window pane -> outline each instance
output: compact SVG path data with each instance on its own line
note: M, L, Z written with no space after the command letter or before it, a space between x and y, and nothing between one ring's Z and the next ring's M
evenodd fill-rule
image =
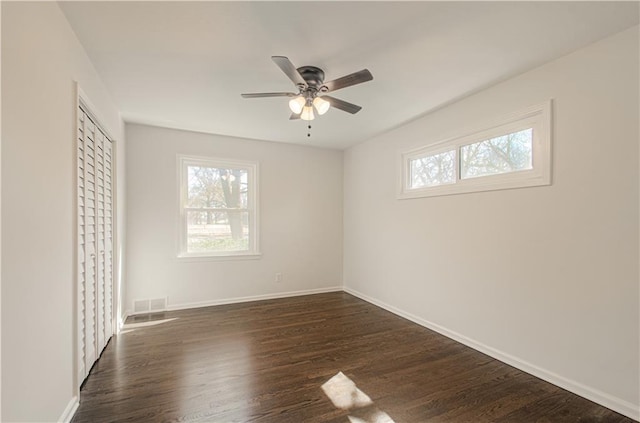
M528 129L461 147L461 178L463 179L481 176L499 174L528 169L532 169L532 143L533 129Z
M238 169L220 168L197 166L187 166L187 207L226 208L247 208L248 173L246 169Z
M411 188L416 188L446 184L455 182L455 150L446 152L410 160L410 168Z
M234 211L224 211L220 212L204 211L187 211L187 253L247 251L249 248L248 217L248 212Z

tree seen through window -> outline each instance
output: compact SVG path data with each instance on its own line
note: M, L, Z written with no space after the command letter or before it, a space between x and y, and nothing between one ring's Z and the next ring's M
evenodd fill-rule
M248 250L248 223L249 219L248 202L248 174L247 169L198 166L189 165L187 169L187 252L230 251L243 251Z

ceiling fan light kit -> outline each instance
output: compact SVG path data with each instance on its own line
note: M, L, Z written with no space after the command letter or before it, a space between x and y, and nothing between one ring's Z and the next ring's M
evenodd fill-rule
M276 64L298 88L298 93L281 92L241 94L243 98L280 97L291 97L289 107L292 112L290 119L299 119L310 121L315 119L314 108L317 115L323 115L332 107L353 114L361 110L360 106L326 95L327 93L372 80L374 76L366 69L362 70L325 83L323 70L314 66L304 66L296 68L288 58L283 56L272 56L272 59Z
M300 95L289 101L289 109L296 115L300 115L300 119L305 120L312 120L315 118L314 113L314 108L318 115L323 115L328 111L331 105L330 102L318 96L312 99L310 98L306 98L302 95Z

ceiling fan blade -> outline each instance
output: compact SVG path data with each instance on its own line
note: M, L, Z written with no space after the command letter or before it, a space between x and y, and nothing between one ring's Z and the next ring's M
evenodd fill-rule
M289 79L295 83L293 84L307 86L306 82L300 74L295 66L287 57L281 56L272 56L272 59L276 64L289 78Z
M356 72L334 80L322 84L327 87L328 91L334 91L351 86L372 80L373 77L369 70L363 68L363 70Z
M295 120L300 119L300 114L298 114L292 113L289 119L291 120Z
M240 95L244 98L252 98L273 97L293 97L297 96L297 94L284 92L272 92L270 93L248 93L242 94Z
M361 110L363 107L341 100L331 96L325 95L321 97L330 102L331 106L349 113L354 114Z

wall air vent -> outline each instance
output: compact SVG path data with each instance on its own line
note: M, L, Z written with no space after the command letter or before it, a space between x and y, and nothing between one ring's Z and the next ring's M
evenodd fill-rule
M134 300L134 313L142 313L149 312L150 310L150 302L147 298L143 300Z

